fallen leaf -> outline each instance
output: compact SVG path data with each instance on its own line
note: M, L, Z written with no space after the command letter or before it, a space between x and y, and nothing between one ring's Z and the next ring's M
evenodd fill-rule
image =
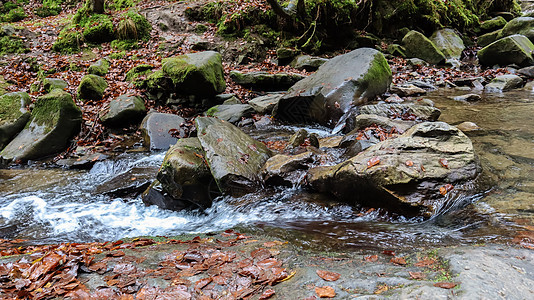
M439 190L440 194L444 196L450 191L454 188L454 186L450 184L445 184L445 185L439 188Z
M385 284L383 285L379 285L375 291L374 290L374 294L380 294L389 290L389 287Z
M421 272L409 272L411 271L407 272L410 274L410 278L414 280L420 280L425 278L424 274Z
M384 250L382 253L385 255L391 256L395 256L395 254L396 256L395 251L391 250Z
M439 287L445 289L451 289L457 286L457 284L456 283L448 282L439 282L434 284L435 287Z
M405 165L409 167L413 166L414 164L414 162L410 160L409 160L405 162Z
M267 290L263 292L261 296L260 295L259 300L263 300L268 299L275 295L275 291L271 289L267 289Z
M370 255L372 256L367 256L363 259L366 259L364 260L370 262L374 262L378 261L378 255Z
M368 169L379 164L380 162L380 161L379 157L374 157L370 159L369 160L367 163L367 167Z
M326 281L337 281L341 276L341 274L329 271L323 270L317 270L316 272L319 277Z
M439 162L441 166L447 169L449 169L448 161L447 160L442 158L443 159L439 159Z
M321 298L331 298L335 297L336 294L335 289L329 286L324 286L322 287L315 287L315 291L317 295Z
M404 258L400 257L395 257L391 258L390 262L397 265L405 265L407 264Z

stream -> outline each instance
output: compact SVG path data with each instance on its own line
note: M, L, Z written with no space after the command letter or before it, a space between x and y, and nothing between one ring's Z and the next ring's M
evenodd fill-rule
M95 193L97 186L133 167L159 167L164 157L164 153L127 153L106 161L98 162L89 171L67 170L58 168L46 169L28 167L0 170L0 238L13 239L26 239L32 244L103 241L140 236L170 236L209 232L233 228L255 234L266 234L288 240L306 249L324 250L357 249L416 249L424 247L508 241L520 224L532 225L534 221L534 127L532 115L534 108L534 98L531 91L518 90L501 94L481 94L483 98L478 102L463 102L452 100L447 97L469 93L452 89L441 89L426 95L443 111L440 120L455 125L465 121L475 122L482 129L466 133L473 141L487 177L493 182L493 188L468 199L468 205L426 220L395 217L381 211L366 212L339 202L331 197L310 193L298 187L262 191L239 198L219 197L214 200L214 205L204 212L175 212L144 205L139 197L134 199L113 197ZM289 135L298 127L277 126L248 133L257 138L278 138ZM329 135L327 128L308 128L323 138Z

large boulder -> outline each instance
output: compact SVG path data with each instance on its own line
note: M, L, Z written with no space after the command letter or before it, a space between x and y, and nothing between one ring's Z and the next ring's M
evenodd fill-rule
M162 67L163 75L169 78L172 82L174 90L179 94L194 95L205 97L210 97L215 95L224 91L226 87L224 76L221 56L218 52L210 51L201 52L186 54L164 59L162 63Z
M12 93L5 94L0 97L0 150L2 149L24 128L30 117L30 113L26 107L32 102L28 94L24 92L14 92Z
M529 39L522 35L512 35L498 40L481 49L478 53L479 63L485 66L501 65L516 64L520 66L525 66L532 65L534 61L532 54L534 50L534 44Z
M504 37L517 34L523 35L530 39L530 41L534 42L534 17L519 17L514 19L513 19L506 24L502 29L501 33L501 37Z
M254 191L260 187L260 170L271 154L264 144L253 139L233 125L225 121L209 117L197 117L195 121L198 137L205 152L205 158L221 192L234 196L239 196Z
M90 74L84 76L81 81L77 91L77 95L79 99L86 100L101 100L103 96L104 92L108 85L104 78L97 75Z
M283 72L271 74L271 73L260 71L244 73L237 71L230 71L230 78L236 83L242 86L255 90L280 91L286 90L297 82L306 77L302 75L295 73L287 73Z
M108 112L100 118L103 123L107 126L112 127L117 127L122 128L132 124L135 124L141 121L146 114L146 108L144 102L140 97L136 96L122 95L117 98L112 100L110 103Z
M470 182L475 179L481 170L471 142L467 136L455 127L442 122L424 122L416 125L397 138L385 140L373 146L344 162L334 166L313 168L308 172L307 177L310 187L320 192L331 193L339 198L352 203L381 208L408 216L420 215L428 217L451 205L459 185Z
M517 75L508 74L506 75L502 75L497 77L490 81L490 83L485 86L485 92L501 92L522 87L523 83L523 79Z
M8 161L17 160L25 161L43 158L57 153L66 149L71 138L78 133L81 127L82 117L81 111L75 104L70 94L61 90L57 89L50 93L39 98L35 103L35 107L32 112L30 121L26 126L0 153L1 158Z
M496 30L498 31L495 31L488 33L482 35L477 38L477 42L479 46L484 47L496 41L500 38L501 32L501 30Z
M185 132L182 127L186 123L185 119L177 115L164 113L150 112L143 120L140 126L140 130L143 137L144 145L151 150L167 150L178 141L178 136L185 136Z
M154 204L166 209L179 210L191 206L204 209L210 207L213 199L210 187L216 187L212 176L204 158L204 152L198 138L185 138L180 140L168 150L161 167L157 174L157 181L143 196L143 202L146 204Z
M439 50L433 42L421 33L417 31L412 30L405 35L402 40L403 45L406 49L406 55L409 57L419 58L429 63L434 64L438 64L443 63L446 59L445 55Z
M55 89L65 90L68 86L68 83L64 80L57 78L45 78L43 81L43 87L46 93L47 92L48 93Z
M502 29L507 23L506 18L505 20L502 16L498 16L494 18L493 19L487 20L481 23L479 29L478 27L478 31L480 31L480 33L486 33Z
M348 53L331 59L320 67L316 73L300 81L290 88L289 92L281 98L274 110L274 114L277 118L295 123L301 123L312 121L328 126L333 127L338 123L339 119L355 105L361 104L385 92L391 83L392 77L392 72L382 53L374 49L366 48L360 48Z
M411 103L378 103L380 104L366 105L361 107L359 113L364 114L375 115L403 120L420 121L436 121L439 117L441 113L439 109L429 105L422 105Z
M445 28L434 32L430 39L436 46L445 56L448 59L460 59L461 54L465 47L462 39L454 30L449 28Z
M248 104L259 114L265 115L266 114L272 114L272 112L274 108L278 103L283 94L270 94L258 97L257 97L249 101Z

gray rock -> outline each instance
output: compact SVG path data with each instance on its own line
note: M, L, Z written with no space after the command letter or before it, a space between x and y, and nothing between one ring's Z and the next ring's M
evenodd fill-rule
M406 60L407 64L407 65L414 66L428 66L429 64L429 63L419 58L411 58Z
M436 90L437 88L436 86L431 83L425 81L419 80L412 80L406 83L414 85L417 87L427 90Z
M455 30L449 28L445 28L434 32L430 39L436 46L445 56L448 59L453 58L460 59L462 52L465 48L462 38L457 34Z
M172 87L175 92L180 94L193 95L204 97L210 97L215 95L224 91L226 86L223 69L221 55L213 51L205 51L203 52L191 53L164 59L162 63L162 74L172 82Z
M519 17L514 19L513 19L505 25L502 29L501 33L501 37L505 37L518 34L525 36L532 42L534 42L534 17Z
M278 65L286 65L290 63L300 52L301 51L291 48L280 48L276 50L276 52L278 60Z
M222 104L225 105L229 105L242 104L242 103L237 97L233 96L225 100L224 101Z
M297 148L298 147L305 142L305 140L308 136L308 132L304 129L299 129L298 131L291 136L287 145L293 148Z
M79 132L82 120L82 114L79 108L75 104L70 94L59 89L55 89L50 93L40 97L35 103L35 107L32 112L30 120L26 126L0 153L1 158L8 161L15 161L19 160L23 161L40 159L57 153L66 149L71 138Z
M103 96L104 92L108 85L105 79L99 76L90 74L84 76L81 81L77 91L77 95L79 99L86 100L101 100Z
M43 81L43 87L45 91L45 92L49 93L50 92L54 89L57 89L64 90L68 87L68 83L64 80L57 78L45 78Z
M222 105L218 105L211 108L207 111L205 113L206 116L215 117L228 122L232 123L236 123L242 120L242 118L246 118L252 116L255 112L252 106L248 104L233 104L229 105L223 104Z
M463 132L467 132L479 130L480 128L476 123L470 122L463 122L459 124L456 127Z
M294 186L300 184L304 179L304 175L309 168L318 160L318 155L314 152L309 151L296 155L285 155L279 154L272 157L267 160L261 171L264 182L268 185Z
M205 152L205 157L210 167L211 172L216 181L221 192L234 196L239 196L248 193L257 189L260 181L259 172L263 165L271 155L271 153L264 144L253 139L247 135L230 123L215 118L205 117L196 117L195 122L199 140Z
M334 127L343 115L349 111L355 105L360 104L385 92L391 83L392 77L391 70L384 57L379 51L368 48L361 48L331 59L320 67L316 73L300 81L291 88L288 93L281 98L274 111L274 115L279 119L296 123L301 123L313 121L329 126Z
M314 57L307 55L300 55L294 59L290 64L293 67L300 70L313 71L317 70L319 67L328 61L328 59L319 57Z
M528 66L533 64L534 60L532 56L532 51L534 51L534 44L529 39L522 35L513 35L498 40L485 47L478 52L479 63L485 66L501 65L516 64L520 66Z
M56 164L64 168L71 169L83 169L87 170L92 168L96 162L102 161L108 158L108 156L102 153L89 153L85 154L79 155L58 160Z
M524 90L530 91L534 93L534 81L532 81L528 82L524 87Z
M299 81L305 78L305 76L295 73L277 73L273 74L266 72L259 71L255 72L244 73L237 71L230 71L230 78L236 83L245 87L256 90L283 91L290 87Z
M146 114L146 109L143 100L137 96L133 96L123 95L111 101L109 107L109 111L99 119L107 126L112 127L117 127L121 128L140 122Z
M104 58L103 58L88 67L87 72L90 74L92 74L100 76L105 76L109 71L109 69L110 65L108 60Z
M185 136L185 132L182 126L186 123L185 119L177 115L164 113L150 112L143 120L139 128L143 137L144 145L151 150L167 150L178 141L178 136L183 137Z
M416 125L397 138L385 140L371 147L352 158L335 166L311 168L306 177L311 187L320 192L327 192L351 203L383 208L409 216L419 215L430 217L450 205L460 184L474 180L480 172L480 166L469 138L455 127L442 122L427 122ZM475 192L471 189L460 193Z
M479 30L481 33L485 33L494 31L502 29L507 23L506 18L505 20L502 16L498 16L496 17L485 21L480 24Z
M484 47L496 41L500 38L501 34L501 30L496 30L498 31L495 31L488 33L482 35L477 38L477 42L479 46Z
M278 103L283 94L268 94L268 95L257 97L249 101L248 104L252 106L255 111L259 114L265 115L266 114L272 114L272 112L274 108Z
M481 96L477 94L466 94L464 95L463 95L451 97L453 100L462 101L479 101L481 100Z
M360 108L360 114L365 114L376 115L391 118L399 118L405 120L413 120L432 121L436 121L439 117L441 113L440 110L432 106L424 105L420 105L408 103L406 104L390 103L385 104L365 105Z
M396 44L390 44L387 49L387 53L395 56L405 58L406 56L406 49L400 45Z
M517 73L521 75L525 76L529 78L534 78L534 66L531 66L529 67L522 68L518 70L517 69Z
M419 58L429 63L434 64L439 64L445 62L446 58L444 54L439 50L433 42L421 33L416 31L412 30L405 35L402 40L403 44L406 49L406 56L414 58Z
M395 84L390 87L390 92L393 93L397 94L398 96L403 97L413 96L426 94L426 90L423 89L412 84L405 84L395 85Z
M355 130L360 130L373 125L378 125L389 131L394 129L394 131L399 133L403 133L417 123L414 121L397 120L384 116L380 116L372 114L361 114L355 117Z
M30 113L26 107L32 102L28 94L24 92L14 92L0 96L0 149L2 149L23 129L30 118Z
M97 185L95 188L94 194L99 195L103 194L115 197L135 197L141 194L148 188L155 178L155 174L159 171L157 167L134 167L117 175L101 184Z
M520 76L508 74L510 75L502 75L497 77L490 81L490 83L485 86L485 91L488 92L501 92L513 89L519 88L523 85L523 81Z

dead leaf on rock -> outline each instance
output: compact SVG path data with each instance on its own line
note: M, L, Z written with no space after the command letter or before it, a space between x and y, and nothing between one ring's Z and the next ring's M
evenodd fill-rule
M414 280L420 280L425 278L424 274L421 272L409 272L411 271L407 272L410 274L410 278Z
M389 290L389 288L385 283L384 285L380 285L376 287L378 288L374 291L374 294L378 295L379 294L380 294Z
M326 281L337 281L341 276L341 274L329 271L323 270L317 270L316 272L319 277Z
M324 286L322 287L315 287L315 291L317 295L321 298L331 298L335 297L336 294L335 289L329 286Z
M397 265L405 265L407 264L405 259L401 257L395 257L391 258L390 262Z
M275 291L271 289L269 289L265 290L262 294L261 296L260 294L259 300L265 300L270 298L275 295Z
M457 286L457 284L456 283L448 282L439 282L434 284L435 287L439 287L445 289L451 289Z
M368 262L374 262L378 261L378 255L370 255L372 256L368 256L364 257L364 260Z

